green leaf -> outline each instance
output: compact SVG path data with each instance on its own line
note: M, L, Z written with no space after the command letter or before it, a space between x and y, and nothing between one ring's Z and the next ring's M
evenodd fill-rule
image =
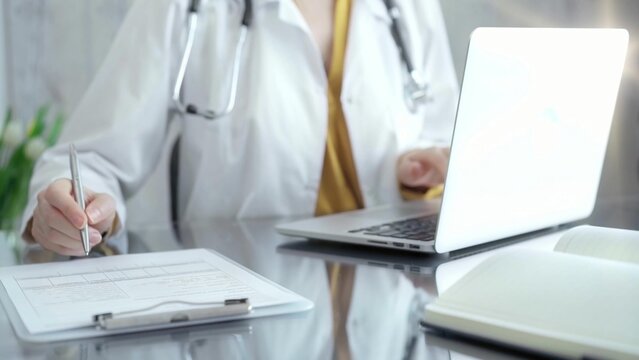
M13 108L9 107L6 112L5 117L2 128L2 133L4 133L4 131L9 121L11 120L12 116L12 109Z
M26 156L25 151L26 144L27 143L23 142L15 149L8 162L6 169L10 175L7 180L6 178L4 184L0 182L0 189L10 189L9 185L6 184L9 182L15 172L18 172L22 165L29 160Z
M11 158L8 165L0 175L0 189L5 189L1 196L0 207L0 218L2 227L13 226L18 218L22 215L22 212L26 204L28 196L29 184L33 169L34 162L27 157L24 150L25 144L23 143L16 149Z
M42 137L49 148L56 143L60 135L64 121L64 117L61 113L57 113L52 125L48 131L46 119L49 108L47 105L39 107L31 123L26 137L12 152L5 167L0 169L0 228L5 228L15 226L17 220L21 217L29 195L29 187L30 179L32 175L35 161L26 157L26 146L29 141L38 137ZM6 126L13 116L11 108L8 108L1 134L4 133ZM2 148L2 140L0 135L0 151Z
M9 218L13 219L13 224L22 214L22 212L27 202L30 178L32 174L33 162L27 159L27 161L23 163L16 175L14 185L15 186L12 198L6 213L3 213L2 216L6 216Z
M3 146L3 136L7 125L12 118L12 109L13 108L9 107L6 112L5 118L2 126L2 130L0 132L0 153L1 153Z
M0 188L5 190L0 191L0 217L3 217L3 213L2 209L6 208L6 203L8 202L12 192L7 186L9 182L12 175L12 169L6 168L2 168L4 169L0 169Z
M46 125L45 119L48 111L48 105L42 105L38 110L31 126L28 133L27 138L31 139L41 135L45 129Z
M62 113L58 113L55 119L51 129L45 141L46 141L47 146L50 147L54 145L57 141L61 132L63 123L64 123L64 117Z

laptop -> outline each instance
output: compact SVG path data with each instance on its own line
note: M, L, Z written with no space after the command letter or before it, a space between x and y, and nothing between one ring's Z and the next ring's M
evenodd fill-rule
M325 241L287 241L276 247L277 253L318 259L330 262L345 264L355 266L363 266L394 270L434 277L437 270L440 266L449 267L448 265L455 261L509 246L514 246L529 240L552 239L559 238L559 235L566 231L567 226L560 226L536 231L505 239L470 247L439 256L424 256L419 252L409 253L394 250L384 251L371 247L364 247L343 242ZM441 283L452 284L447 278L437 278ZM542 248L536 244L532 248ZM459 271L450 271L456 275Z
M429 253L444 253L575 221L589 217L594 207L628 43L628 31L621 29L487 28L477 28L471 35L456 116L444 193L440 201L421 201L387 205L303 220L277 226L277 231L286 235Z

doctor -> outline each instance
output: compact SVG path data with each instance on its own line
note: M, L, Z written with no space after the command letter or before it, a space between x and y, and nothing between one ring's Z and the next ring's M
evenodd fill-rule
M196 105L199 111L224 109L232 94L234 64L239 61L236 94L231 112L212 120L182 111L175 116L174 92L187 37L188 0L138 0L131 8L103 64L63 131L59 145L47 151L36 165L23 227L25 239L40 243L45 248L64 255L83 255L79 230L88 221L92 247L126 223L125 200L137 191L158 163L171 119L181 122L179 197L178 208L181 220L323 214L399 201L408 193L417 194L443 181L458 91L442 14L437 0L396 0L399 13L392 9L395 0L252 0L208 0L198 5L195 38L180 93L184 103ZM417 105L406 102L408 72L391 29L400 27L408 59L427 86L427 101ZM69 179L68 142L74 142L78 150L87 201L85 213L74 201ZM247 7L250 22L240 59L234 57ZM391 14L401 14L401 22L393 22ZM156 205L149 199L149 209Z

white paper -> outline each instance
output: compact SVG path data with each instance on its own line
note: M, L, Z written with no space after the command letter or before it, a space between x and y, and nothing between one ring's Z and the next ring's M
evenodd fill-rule
M25 326L31 334L93 326L92 317L97 313L133 311L163 303L170 302L147 312L160 312L199 306L174 303L170 301L184 301L204 303L247 297L254 308L272 306L294 302L298 299L297 295L270 283L240 267L204 249L114 256L95 259L85 259L66 262L18 266L0 269L0 279Z

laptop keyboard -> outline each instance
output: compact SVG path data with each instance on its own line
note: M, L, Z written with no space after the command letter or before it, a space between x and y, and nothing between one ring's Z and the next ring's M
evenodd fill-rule
M413 240L430 241L435 239L435 233L437 222L438 214L428 216L415 218L414 218L392 222L370 227L352 230L348 231L351 233L361 233L365 235L373 235L392 238L397 238Z

